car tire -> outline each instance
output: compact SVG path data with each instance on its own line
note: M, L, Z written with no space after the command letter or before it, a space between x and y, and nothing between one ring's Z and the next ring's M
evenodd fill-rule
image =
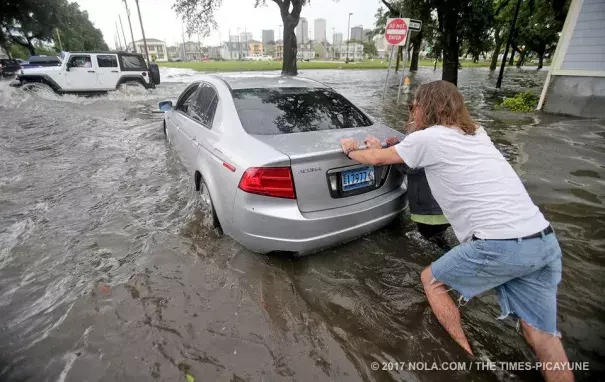
M222 233L221 225L215 210L210 192L208 187L203 177L200 177L199 191L201 200L204 205L207 209L208 213L208 225L212 228L216 230L219 234L223 234Z

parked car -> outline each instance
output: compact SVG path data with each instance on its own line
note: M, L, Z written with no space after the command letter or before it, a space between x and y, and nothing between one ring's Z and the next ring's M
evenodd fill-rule
M374 121L340 94L323 84L304 78L236 74L232 75L205 75L185 89L174 105L171 101L160 102L159 107L165 112L163 126L165 137L181 158L202 201L208 208L211 224L253 251L264 253L279 251L306 254L349 241L382 227L396 218L405 207L406 186L401 171L391 171L391 166L369 166L354 162L342 153L339 142L342 137L357 137L361 142L369 133L383 140L390 136L402 138L402 134Z
M14 59L21 65L23 65L21 66L25 65L29 64L29 62L18 58Z
M115 90L124 85L139 85L149 89L160 83L160 75L157 65L152 65L149 69L141 54L120 52L72 52L66 54L59 66L48 66L35 68L25 67L11 85L18 87L33 83L42 83L48 85L57 93L82 92L95 92Z
M0 59L0 77L12 76L16 75L21 69L21 66L18 61L17 61L13 59Z
M23 69L48 67L59 66L63 65L62 64L62 60L57 56L53 56L39 55L37 56L30 56L27 62L22 64Z

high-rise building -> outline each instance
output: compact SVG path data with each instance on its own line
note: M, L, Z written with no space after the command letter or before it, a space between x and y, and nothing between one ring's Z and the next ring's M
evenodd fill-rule
M299 22L295 30L295 35L296 33L298 43L304 43L308 41L308 23L306 18L302 17L300 17Z
M267 45L270 42L275 42L274 30L262 30L262 41L263 45Z
M350 34L350 40L353 41L362 41L363 35L363 27L361 26L354 26L356 27L351 27Z
M240 37L237 35L230 35L229 38L229 42L238 42L240 41Z
M366 42L372 40L372 30L370 29L364 29L363 32L363 38L362 42Z
M315 19L314 22L314 40L318 42L322 43L326 41L326 20L324 19Z
M241 42L249 41L253 40L253 36L251 32L241 32L239 36Z
M332 44L335 45L341 45L343 42L343 34L341 33L336 33L333 35Z

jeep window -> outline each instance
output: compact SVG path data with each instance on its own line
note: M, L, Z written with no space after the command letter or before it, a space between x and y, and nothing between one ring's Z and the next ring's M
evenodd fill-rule
M103 67L118 67L117 59L115 55L97 55L97 59L98 67L102 68Z
M136 55L121 55L120 58L122 70L131 71L147 70L147 66L142 56Z
M73 68L88 68L92 67L92 63L90 55L74 55L70 57L69 62Z

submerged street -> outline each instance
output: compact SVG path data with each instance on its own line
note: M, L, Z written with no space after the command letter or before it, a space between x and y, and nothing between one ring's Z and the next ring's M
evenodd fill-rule
M401 381L466 380L484 381L533 380L540 378L539 371L373 371L371 362L471 362L430 312L419 277L421 270L441 255L437 247L422 239L409 219L334 249L299 258L257 255L206 227L198 195L177 156L164 139L156 102L175 98L199 73L186 69L162 68L162 83L152 91L132 89L95 97L59 96L51 92L26 93L0 81L0 381L40 380L59 381L184 381L187 373L198 381L287 380ZM539 94L547 71L508 69L503 93L495 93L496 74L483 67L459 71L459 86L475 119L480 122L523 180L531 196L557 232L563 251L563 279L559 289L559 328L570 362L589 362L590 371L574 373L578 380L595 380L605 372L605 270L605 121L529 113L515 114L496 109L504 96L529 89ZM472 299L462 310L462 324L480 362L535 362L534 356L511 320L499 321L500 310L494 292ZM388 97L383 102L384 70L301 70L300 75L328 84L371 115L400 130L407 119L407 102L413 94L402 94L402 103L396 104L398 76L391 76ZM442 73L424 67L410 77L412 86L440 78Z

